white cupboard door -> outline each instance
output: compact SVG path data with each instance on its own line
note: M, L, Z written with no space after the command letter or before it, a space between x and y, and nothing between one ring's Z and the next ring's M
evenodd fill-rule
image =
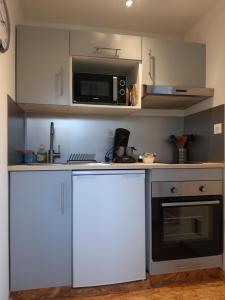
M141 61L141 37L128 35L113 34L97 32L81 31L70 31L70 55L78 55L87 56L117 58L137 60Z
M144 279L146 275L145 254L145 183L144 174L125 174L121 175L82 175L73 177L73 286L76 287L94 286L139 280Z
M167 40L152 38L143 38L142 43L142 52L143 74L143 84L156 85L171 85L199 87L205 87L206 65L206 46L203 44L183 42L181 41Z
M30 26L19 26L17 30L17 102L22 103L51 104L62 104L67 105L70 103L69 78L69 70L70 66L69 57L69 31L55 29L34 27Z
M65 171L36 171L34 172L12 172L10 175L10 265L11 291L43 288L67 285L71 285L71 199L71 172Z

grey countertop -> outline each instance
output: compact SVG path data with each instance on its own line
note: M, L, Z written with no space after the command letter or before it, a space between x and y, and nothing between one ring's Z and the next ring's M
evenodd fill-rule
M98 163L64 164L30 164L12 165L8 166L8 171L42 171L73 170L107 170L130 169L196 169L219 168L225 168L225 163L219 163L207 162L205 163L179 164L161 163L152 163L148 164L144 163Z

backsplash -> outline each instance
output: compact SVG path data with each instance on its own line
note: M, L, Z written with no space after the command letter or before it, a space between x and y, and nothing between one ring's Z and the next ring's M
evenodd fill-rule
M37 152L41 144L45 144L45 149L49 150L49 140L50 122L53 121L55 126L55 133L54 150L60 143L62 156L58 162L66 162L71 153L96 153L96 159L99 161L104 161L105 153L112 147L114 139L113 135L116 128L125 128L131 131L129 146L136 146L138 153L149 152L157 152L157 161L164 162L172 162L173 158L173 150L168 140L169 135L195 134L195 141L190 147L190 161L206 161L219 162L224 161L224 134L213 135L213 125L216 123L224 123L224 106L219 106L184 118L180 117L145 117L123 116L84 116L80 117L74 116L43 116L35 114L31 114L27 115L26 124L26 136L25 131L24 113L14 102L9 99L8 141L8 153L9 163L21 163L21 155L17 153L24 150L24 141L26 137L26 149L31 149Z
M175 117L150 117L118 116L104 117L100 116L64 117L46 117L30 114L27 118L27 143L26 148L34 150L36 152L39 148L40 144L44 144L46 149L49 150L49 140L50 122L53 121L55 126L55 134L54 149L57 150L57 145L60 144L62 156L58 161L65 162L72 152L81 153L96 153L96 159L99 161L104 161L105 153L112 147L113 143L112 133L114 134L115 129L120 127L128 129L131 133L129 141L129 146L135 146L139 153L148 152L157 152L157 161L172 162L172 148L168 141L168 137L172 134L178 135L182 134L184 129L183 118Z
M201 161L205 162L207 161L216 162L220 162L224 161L224 133L216 135L214 135L214 124L220 123L224 124L224 105L223 105L201 112L185 117L184 122L184 130L185 134L195 134L195 141L190 147L190 161Z

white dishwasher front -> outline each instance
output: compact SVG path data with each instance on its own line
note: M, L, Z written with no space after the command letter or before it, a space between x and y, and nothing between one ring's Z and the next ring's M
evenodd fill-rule
M73 171L73 287L86 287L104 285L138 280L142 280L146 278L145 239L145 171L141 170L131 170L103 171Z

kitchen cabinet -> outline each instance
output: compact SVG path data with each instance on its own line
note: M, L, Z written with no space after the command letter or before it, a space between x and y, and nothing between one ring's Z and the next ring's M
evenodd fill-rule
M206 47L204 44L184 42L182 41L166 40L154 38L143 38L142 43L142 54L143 74L142 78L143 84L154 85L163 85L201 87L205 87L206 65Z
M31 172L27 171L25 172L10 172L10 267L11 291L51 287L56 286L71 285L71 208L71 171L41 171Z
M83 56L99 57L114 58L128 59L135 60L141 60L141 37L137 36L127 35L113 34L97 32L85 31L80 31L76 30L70 32L70 55L74 56L78 55Z
M99 170L95 171L73 171L73 265L73 287L86 287L125 282L145 279L146 275L145 250L145 170Z
M34 27L30 26L18 26L17 33L17 103L53 104L70 105L70 78L69 43L69 31L55 29Z

